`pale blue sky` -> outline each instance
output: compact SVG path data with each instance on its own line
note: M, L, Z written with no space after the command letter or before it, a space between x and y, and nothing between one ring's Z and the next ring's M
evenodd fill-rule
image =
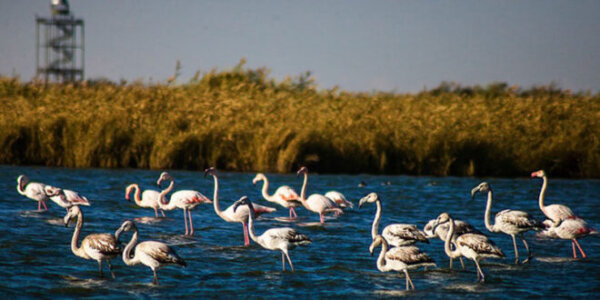
M198 70L231 68L244 56L249 67L268 67L275 78L282 79L287 75L294 76L310 70L321 88L330 88L336 85L343 89L355 91L381 90L403 92L415 92L436 86L442 81L451 81L466 85L503 81L526 87L554 82L564 89L600 91L600 1L353 1L347 0L291 1L203 1L109 0L97 1L70 0L74 15L85 20L86 55L85 66L87 78L98 78L164 81L174 73L175 62L179 59L183 67L180 82L185 82ZM49 16L49 0L22 1L0 0L0 75L18 74L24 80L32 79L35 67L35 15Z

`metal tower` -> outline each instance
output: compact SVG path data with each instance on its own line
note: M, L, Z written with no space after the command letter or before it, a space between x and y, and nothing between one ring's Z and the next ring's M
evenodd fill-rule
M69 5L67 0L51 0L50 6L52 14L50 18L46 18L36 17L36 76L43 77L47 83L50 78L61 82L80 81L84 79L84 23L82 19L76 19L70 12Z

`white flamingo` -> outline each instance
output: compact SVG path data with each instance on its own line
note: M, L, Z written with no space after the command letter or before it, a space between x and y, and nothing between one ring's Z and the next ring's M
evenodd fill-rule
M66 227L72 218L77 217L77 223L71 241L71 251L77 256L88 260L92 259L98 261L99 272L99 276L103 278L102 267L102 260L106 261L113 278L115 277L110 260L123 252L118 241L118 234L113 235L107 233L95 234L91 234L85 237L81 242L80 246L78 246L78 240L84 220L84 216L78 205L74 205L68 209L68 211L63 220Z
M122 258L125 264L129 266L140 264L140 263L152 269L154 277L153 284L158 285L157 270L165 265L176 264L185 267L187 266L186 262L170 247L166 244L156 241L145 241L138 244L138 229L132 221L126 220L117 231L117 234L128 231L133 230L134 233L130 241L126 246L123 252ZM133 256L131 253L135 246L135 250Z
M31 182L26 175L20 175L17 179L17 189L18 193L28 198L38 202L38 211L42 211L41 207L43 204L44 210L48 209L45 202L51 198L48 197L56 195L54 194L47 194L47 191L45 189L46 184L35 182ZM51 189L47 190L55 193L59 190Z
M491 209L493 194L491 187L487 182L483 182L470 191L473 199L477 192L483 193L487 193L487 203L485 211L484 220L486 228L491 232L501 232L511 236L512 238L515 254L515 263L519 265L519 258L518 249L515 236L518 235L522 241L528 253L528 258L523 261L523 263L529 262L532 257L532 254L528 245L522 233L532 230L538 231L542 229L543 225L532 217L529 213L522 211L506 209L499 212L495 215L495 223L491 225Z
M587 257L576 239L585 237L589 235L598 234L598 231L588 226L586 222L582 219L577 217L572 217L561 222L558 226L554 226L554 223L550 220L546 220L542 223L547 227L539 233L539 236L551 238L556 238L560 239L571 240L572 245L573 257L577 258L575 246L576 244L583 258Z
M313 194L306 198L306 189L308 178L308 172L307 168L303 166L297 173L297 175L304 174L304 179L300 197L300 200L305 208L308 210L319 214L320 218L320 223L323 224L324 222L324 214L331 212L338 214L343 214L343 212L333 201L326 197L320 194Z
M531 174L532 179L534 177L543 178L543 183L540 191L539 198L539 206L544 215L554 222L555 227L559 225L561 221L575 216L571 209L564 205L558 204L554 204L546 206L544 204L544 199L547 187L548 181L547 175L544 170L539 170Z
M284 207L289 209L289 219L296 219L297 215L294 208L301 206L302 204L299 199L298 194L290 187L286 185L281 186L277 189L273 195L268 195L269 182L266 176L262 173L258 173L252 181L255 186L258 182L263 181L262 192L262 197L267 201L276 203Z
M395 247L388 250L388 244L385 238L380 235L376 235L369 248L371 255L373 255L374 249L381 244L382 248L377 261L377 267L381 272L398 271L404 272L406 279L406 290L409 290L409 286L413 291L415 288L407 270L422 267L435 266L435 262L428 254L421 252L416 246L409 246Z
M50 192L50 194L56 194L49 198L58 205L68 210L71 206L76 205L91 206L87 198L72 190L56 188L58 189L54 192ZM53 187L49 186L45 186L47 190ZM47 193L48 194L49 190Z
M284 256L286 257L293 273L294 267L288 252L297 246L306 245L312 243L309 237L300 233L293 229L288 227L274 228L269 229L259 236L256 236L254 230L253 223L255 216L253 205L251 201L245 196L244 196L234 203L233 207L235 211L245 205L249 209L250 213L248 221L248 227L250 238L255 242L264 248L270 250L280 250L282 254L282 268L285 272L285 261Z
M211 175L214 179L214 195L213 200L214 210L217 215L227 222L234 223L242 223L243 227L244 239L244 245L247 246L251 243L250 242L247 224L249 216L249 211L246 205L237 210L234 209L234 203L225 210L221 210L219 205L218 190L219 188L217 172L215 168L212 167L205 170L205 175ZM256 204L253 207L256 218L257 217L264 213L270 213L275 211L277 209Z
M424 233L419 230L415 225L409 224L390 224L383 229L382 235L386 240L389 245L396 246L405 246L414 244L418 241L428 243L429 242ZM372 239L374 239L379 233L378 229L382 213L382 206L380 198L377 193L373 192L360 199L359 204L359 209L366 203L376 203L377 208L371 231Z
M178 208L183 210L185 227L185 235L193 235L194 231L191 212L195 207L203 203L211 203L212 201L198 191L190 190L182 190L175 192L171 195L170 200L166 203L166 195L174 188L174 178L166 172L162 172L157 182L158 187L164 181L171 181L168 187L160 192L159 195L158 201L160 209L169 211ZM188 216L189 218L189 233L188 230Z
M126 200L130 201L130 195L133 190L134 192L134 202L140 207L146 208L150 208L154 209L155 213L155 217L158 218L158 209L160 209L160 205L158 201L160 192L155 190L151 190L147 189L142 192L138 184L134 183L126 187L125 196ZM161 208L161 213L164 218L165 216L164 211ZM139 196L141 192L141 197Z
M341 193L337 191L330 191L324 194L324 196L335 202L339 207L343 209L348 208L353 208L353 203L347 200L345 196Z
M436 225L437 219L432 219L424 227L423 231L428 239L434 238L438 238L444 242L446 238L449 228L449 223L438 224ZM455 232L452 238L452 245L456 247L455 243L457 237L465 233L472 233L483 234L473 226L461 220L454 220L455 226ZM461 255L459 258L462 268L465 269L464 263ZM450 259L449 268L452 268L453 263L453 259L451 256Z
M456 238L455 243L456 248L451 250L450 244L455 231L455 225L453 220L448 213L444 212L438 216L436 224L441 224L449 222L449 229L445 239L444 248L447 255L452 258L463 256L474 261L477 268L477 279L482 282L485 281L485 276L478 262L487 258L505 258L504 254L500 248L496 246L494 242L487 238L485 235L473 233L466 233L461 235Z

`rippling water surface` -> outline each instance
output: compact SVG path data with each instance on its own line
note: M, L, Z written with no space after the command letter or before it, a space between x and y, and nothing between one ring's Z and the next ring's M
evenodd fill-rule
M514 254L510 235L488 234L507 254L507 260L486 260L482 265L487 281L483 284L477 283L474 265L468 260L466 270L449 270L442 242L437 240L419 246L436 260L438 267L428 271L420 269L410 272L417 291L405 292L405 277L398 273L380 273L376 268L376 256L369 256L370 228L375 211L375 204L352 210L337 218L327 218L325 226L305 226L279 222L274 218L287 216L288 212L282 208L258 221L255 228L258 234L272 227L293 226L313 240L311 245L294 249L290 254L297 272L281 272L281 253L263 249L254 243L243 248L242 224L224 222L215 214L211 205L201 205L192 212L196 233L192 238L184 236L182 210L166 211L167 218L156 222L138 222L141 240L157 240L169 243L187 262L188 268L169 266L159 270L160 286L152 286L152 271L144 266L127 267L119 258L112 261L117 278L99 279L97 272L97 263L74 256L69 247L74 227L65 228L60 221L66 211L50 202L48 212L36 213L37 203L18 194L15 187L17 175L26 174L32 180L78 191L89 198L93 206L83 208L85 220L81 238L90 233L114 232L126 219L142 221L154 216L153 210L140 208L124 199L125 186L136 181L144 189L154 189L160 171L83 169L0 166L0 279L0 293L6 296L114 297L174 297L178 296L229 297L245 296L266 298L352 296L375 298L405 296L442 298L469 297L597 297L600 292L600 237L589 237L579 241L589 259L572 259L570 241L536 239L533 233L526 234L536 258L528 265L513 265ZM358 175L313 175L309 176L308 193L323 193L336 189L357 205L360 197L372 191L380 193L384 207L382 225L393 223L415 223L421 228L444 210L484 231L483 219L486 198L482 195L471 202L469 191L484 179ZM567 180L551 178L545 204L561 203L569 206L596 228L600 227L600 180ZM485 178L495 190L494 213L506 208L525 210L542 220L537 201L541 180L525 178L511 179ZM277 207L261 198L259 188L250 183L255 174L220 172L220 207L225 208L244 194L260 204ZM199 172L173 171L177 189L195 189L212 198L213 181ZM271 182L271 192L278 186L286 184L300 190L302 179L292 175L267 174ZM297 210L302 222L317 222L319 216L302 208ZM367 183L366 187L356 187L361 180ZM127 242L131 235L127 233L122 240ZM520 255L527 253L520 244Z

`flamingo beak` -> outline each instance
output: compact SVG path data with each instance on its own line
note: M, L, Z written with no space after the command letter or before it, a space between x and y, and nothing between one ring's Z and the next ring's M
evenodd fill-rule
M477 187L471 190L471 199L474 200L475 194L479 191L479 187Z

